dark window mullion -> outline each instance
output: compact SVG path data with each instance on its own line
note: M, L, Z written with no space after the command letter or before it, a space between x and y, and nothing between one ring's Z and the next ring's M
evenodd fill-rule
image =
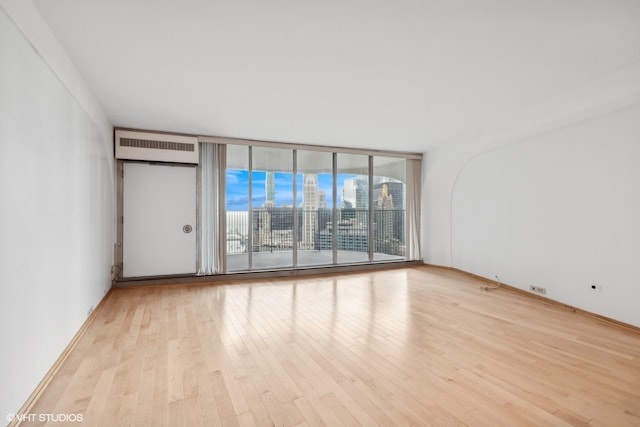
M374 222L373 199L373 156L369 156L368 161L368 182L368 236L369 234L368 242L369 262L373 262L374 258Z
M252 175L253 171L252 152L252 146L248 146L248 169L249 167L248 176L248 216L248 270L252 270L253 266L253 218L252 195Z
M293 201L292 205L293 223L292 237L293 263L293 267L298 267L298 228L297 195L297 150L292 150L293 154Z

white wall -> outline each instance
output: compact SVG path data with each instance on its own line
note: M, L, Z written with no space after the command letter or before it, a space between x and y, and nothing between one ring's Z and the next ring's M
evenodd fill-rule
M568 107L545 117L541 112L537 124L518 132L508 132L475 145L461 143L426 155L423 212L423 242L425 262L453 267L492 279L497 275L507 284L528 290L530 285L545 286L549 298L640 327L640 288L636 268L640 253L640 170L637 163L640 158L640 99L638 67L634 66L585 97L573 96L573 104L565 100L554 105ZM592 292L587 287L593 283L601 284L602 292ZM619 89L613 96L612 87Z
M549 298L640 327L640 280L637 272L640 252L640 105L484 153L471 161L461 172L453 193L452 206L452 266L490 278L497 274L506 283L525 289L532 285L545 287ZM602 292L589 291L589 284L601 284Z
M114 230L114 188L111 132L109 123L72 65L29 1L0 0L0 335L2 346L0 353L0 421L8 414L17 412L57 359L88 316L88 310L98 304L110 287L110 268L113 256Z

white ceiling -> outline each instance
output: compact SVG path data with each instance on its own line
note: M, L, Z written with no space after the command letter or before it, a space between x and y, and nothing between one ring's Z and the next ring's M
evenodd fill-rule
M269 0L37 0L33 1L104 108L114 126L299 143L422 152L487 123L498 125L512 114L530 108L640 61L640 1L634 0Z

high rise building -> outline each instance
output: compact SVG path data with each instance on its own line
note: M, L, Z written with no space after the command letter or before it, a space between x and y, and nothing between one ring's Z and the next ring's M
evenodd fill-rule
M373 201L375 209L386 208L388 209L389 200L393 200L393 209L404 209L404 202L405 184L401 182L395 182L392 181L386 182L375 183L373 187ZM386 188L387 194L387 198L380 199L384 188ZM385 208L380 202L388 203Z
M375 233L374 248L375 251L389 254L401 255L405 238L404 220L405 212L403 208L405 187L404 183L397 181L388 181L374 184L373 192Z
M368 209L369 203L368 180L368 176L360 175L355 177L346 179L343 182L342 195L342 202L345 206L348 201L354 209Z
M394 222L396 215L393 196L389 192L388 183L382 183L381 186L379 193L375 201L375 206L374 221L376 225L376 240L387 241L394 238Z
M326 200L326 191L324 190L318 190L318 209L323 209L327 207Z
M336 233L337 251L368 252L369 233L368 226L363 224L358 224L351 220L340 220L335 228L332 221L328 221L325 228L318 234L317 250L331 250L333 246L333 234Z
M303 181L303 199L301 207L302 213L302 249L314 249L315 244L315 235L317 228L318 193L317 185L318 183L316 174L304 174Z
M268 206L275 206L276 199L275 198L275 172L266 172L265 187L266 200L265 204Z
M393 196L389 193L388 184L384 183L381 188L380 194L376 198L376 209L394 209L394 201ZM375 196L375 190L374 193Z
M291 250L293 247L293 232L294 216L292 207L265 207L253 209L252 225L253 239L253 252L281 250Z

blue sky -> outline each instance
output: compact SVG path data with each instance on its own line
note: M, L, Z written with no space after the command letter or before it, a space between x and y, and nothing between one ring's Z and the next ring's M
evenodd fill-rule
M226 198L227 210L248 210L248 171L244 170L227 170L226 177L226 183L227 193ZM293 205L293 197L292 174L282 173L275 173L275 183L276 205L288 204ZM261 207L266 200L265 183L266 172L253 172L252 191L253 207ZM332 174L318 174L318 188L326 192L327 207L332 207ZM298 174L297 185L297 201L294 205L299 206L302 202L302 178L303 174ZM338 180L338 200L343 180L356 176L352 174L339 174L337 178Z

